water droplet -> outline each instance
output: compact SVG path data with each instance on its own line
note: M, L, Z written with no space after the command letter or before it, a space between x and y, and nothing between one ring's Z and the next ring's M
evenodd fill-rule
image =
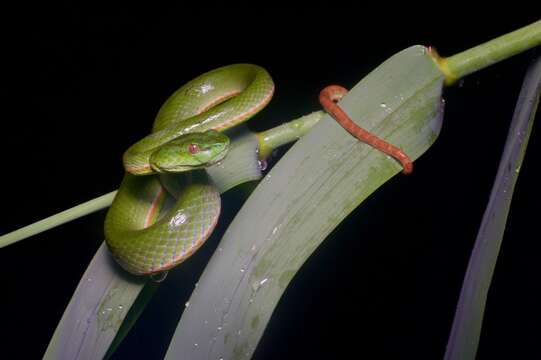
M253 246L252 244L251 251L255 252L257 249L256 245L254 244Z
M515 173L519 174L518 173L520 172L521 166L520 165L515 168Z
M222 326L218 326L217 329L217 331L221 331L222 330Z
M168 272L169 271L164 271L162 272L154 273L150 275L151 280L156 283L160 283L162 282L166 279Z
M258 160L258 167L260 171L263 171L267 169L268 164L266 160L264 159L262 160Z
M96 313L97 317L97 321L98 327L101 331L106 331L109 329L113 329L118 330L122 322L124 316L123 305L117 303L118 299L117 294L121 291L116 287L108 291L99 308ZM87 317L87 324L91 324L91 319Z
M198 347L198 343L194 343L194 347Z
M383 108L387 108L387 104L385 103L380 103L380 107Z
M198 282L195 283L195 288L199 287L198 286Z
M261 287L262 286L268 281L268 278L265 278L259 281L254 281L252 284L252 288L254 292L257 292Z
M93 280L90 276L88 279L87 277L87 282L92 282Z
M185 306L186 308L190 306L190 302L188 300L185 304Z
M240 328L237 332L237 336L240 336L242 332L242 331Z
M272 231L272 235L275 235L277 232L279 227L277 226L275 227L274 227Z
M245 272L245 268L243 267L241 267L240 270L241 273L244 273Z
M104 308L101 312L102 315L106 315L112 312L112 308L108 307L106 308Z

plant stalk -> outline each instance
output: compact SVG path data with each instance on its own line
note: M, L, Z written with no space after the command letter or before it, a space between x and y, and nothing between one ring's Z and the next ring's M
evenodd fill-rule
M457 80L467 75L482 69L527 50L535 47L541 45L541 19L531 24L472 48L452 56L445 58L439 56L433 48L431 48L431 54L446 77L446 84L451 85Z
M312 127L316 123L322 118L325 113L322 111L316 111L299 118L262 132L257 134L259 145L259 157L263 159L267 158L274 149L298 139L307 133Z
M0 248L7 246L11 244L42 232L65 223L100 210L109 206L112 202L116 194L116 190L66 210L14 231L0 237Z
M61 212L24 227L4 235L0 236L0 248L4 247L55 227L110 206L116 194L116 190ZM259 154L260 158L266 158L276 148L283 145L298 139L309 131L316 122L325 114L321 111L317 111L271 129L256 134L260 150Z

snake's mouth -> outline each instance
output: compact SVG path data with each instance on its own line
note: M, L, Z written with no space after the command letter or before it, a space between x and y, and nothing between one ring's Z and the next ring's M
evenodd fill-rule
M150 165L150 166L152 170L156 173L177 173L195 170L200 169L206 167L206 165L191 166L189 165L178 165L164 166L160 166L153 164Z

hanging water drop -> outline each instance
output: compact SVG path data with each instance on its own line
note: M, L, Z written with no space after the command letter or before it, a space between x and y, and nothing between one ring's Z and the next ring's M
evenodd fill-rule
M268 164L266 160L264 159L262 160L258 160L258 167L260 171L263 171L267 169Z

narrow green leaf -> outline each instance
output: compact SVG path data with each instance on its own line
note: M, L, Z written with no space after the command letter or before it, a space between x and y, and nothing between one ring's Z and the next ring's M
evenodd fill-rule
M541 56L528 68L516 106L514 115L509 129L508 136L487 207L472 252L465 276L446 351L445 360L464 360L475 359L477 351L487 297L504 233L511 202L512 196L526 150L539 102L541 89Z

